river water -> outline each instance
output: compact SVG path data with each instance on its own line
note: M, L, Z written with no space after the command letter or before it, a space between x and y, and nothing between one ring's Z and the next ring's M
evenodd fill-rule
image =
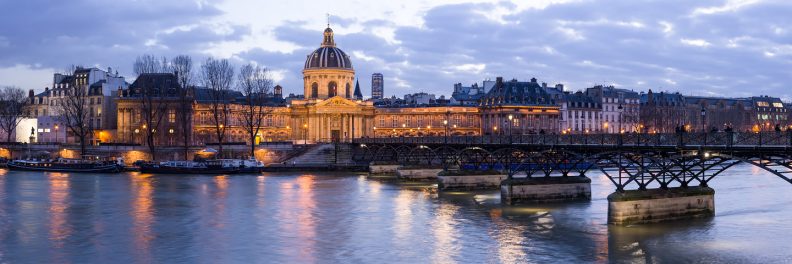
M755 167L741 165L730 169L710 183L716 191L716 217L666 224L623 227L607 226L607 197L614 189L606 177L592 174L592 202L537 206L501 206L498 191L438 193L430 183L405 183L353 174L309 173L290 173L241 176L179 176L132 173L110 175L21 172L0 170L0 263L148 263L152 262L227 263L308 263L321 262L364 263L452 263L456 262L495 263L533 262L538 263L611 262L639 263L648 262L668 263L699 262L759 263L792 262L792 185Z

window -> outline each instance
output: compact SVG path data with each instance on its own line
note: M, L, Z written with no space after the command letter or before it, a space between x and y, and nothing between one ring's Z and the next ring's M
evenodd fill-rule
M333 97L337 95L337 83L335 82L330 82L328 85L328 97Z
M779 108L783 108L783 104L779 102L774 102L773 105L774 107Z
M175 123L176 121L176 113L175 109L169 109L168 112L168 117L169 123Z
M756 103L757 105L758 106L763 107L767 107L770 105L768 104L770 103L761 101Z
M397 116L393 116L391 117L392 123L392 127L397 127L398 120Z
M422 127L423 125L423 117L424 116L421 115L417 116L417 125L418 127Z
M385 125L385 118L384 116L380 116L380 120L379 124L380 122L379 126L381 127L384 127Z
M314 82L311 86L311 93L310 98L318 98L318 84Z

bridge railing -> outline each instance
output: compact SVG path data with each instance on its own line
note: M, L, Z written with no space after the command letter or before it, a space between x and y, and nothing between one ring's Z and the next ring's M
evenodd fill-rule
M633 133L611 134L544 134L510 135L457 136L392 137L376 138L359 138L352 141L354 143L407 144L445 144L468 145L512 144L535 145L589 145L612 146L745 146L792 146L792 131L772 132L721 132L699 133Z

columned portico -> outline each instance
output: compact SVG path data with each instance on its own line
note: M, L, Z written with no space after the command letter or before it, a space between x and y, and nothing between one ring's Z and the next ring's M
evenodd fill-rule
M347 141L351 139L368 136L372 131L372 125L374 113L374 108L371 102L349 100L340 96L336 96L325 100L308 100L292 101L291 112L293 121L292 126L300 129L294 129L292 137L299 140L306 140L310 142Z

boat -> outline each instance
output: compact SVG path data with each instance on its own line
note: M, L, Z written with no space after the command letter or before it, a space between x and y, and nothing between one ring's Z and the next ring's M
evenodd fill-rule
M252 173L261 172L264 167L263 163L254 159L245 160L237 159L226 159L204 160L198 160L190 161L167 161L156 163L144 163L140 165L140 171L144 173L173 174L225 174Z
M123 159L111 160L101 160L97 158L93 159L73 159L59 158L57 159L30 159L14 160L7 162L6 166L10 170L36 171L59 172L82 172L105 173L114 173L124 171Z

